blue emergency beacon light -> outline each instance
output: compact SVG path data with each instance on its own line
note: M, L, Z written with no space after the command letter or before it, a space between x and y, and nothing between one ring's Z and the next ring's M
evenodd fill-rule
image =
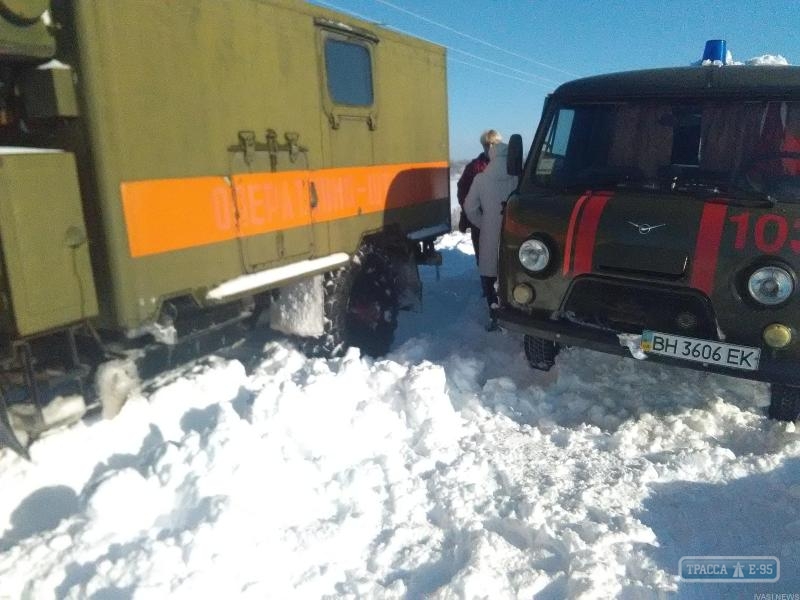
M704 61L708 60L713 62L717 61L723 64L726 62L726 40L708 40L705 45L705 48L702 59Z

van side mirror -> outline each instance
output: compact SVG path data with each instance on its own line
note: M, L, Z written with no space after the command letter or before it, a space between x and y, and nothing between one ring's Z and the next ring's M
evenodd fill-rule
M522 174L523 166L523 152L522 139L520 134L514 134L510 136L508 145L507 162L507 171L508 175L519 176Z

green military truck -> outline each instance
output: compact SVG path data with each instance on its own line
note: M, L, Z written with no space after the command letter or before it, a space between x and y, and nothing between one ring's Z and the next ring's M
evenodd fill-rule
M771 383L770 417L792 421L800 416L800 112L800 68L785 66L711 66L621 72L565 83L550 96L524 168L519 135L510 146L509 171L521 176L518 189L508 201L502 237L499 285L503 306L499 318L508 328L523 332L526 355L532 367L549 370L561 345L574 345Z
M420 287L416 264L438 262L431 240L450 229L445 49L297 0L0 0L0 352L2 436L12 446L17 407L32 403L34 416L27 428L34 435L44 427L41 410L56 377L86 383L100 362L135 347L157 343L169 350L233 323L254 318L279 302L294 285L307 285L305 304L317 304L325 319L301 332L315 351L332 355L353 342L378 355L390 345L399 308L411 304ZM282 328L293 334L289 317Z

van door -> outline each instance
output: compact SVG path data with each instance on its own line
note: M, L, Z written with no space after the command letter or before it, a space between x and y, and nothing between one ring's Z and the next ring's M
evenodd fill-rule
M373 78L374 66L374 51L379 39L368 31L318 18L314 21L319 29L319 39L322 79L322 101L328 122L330 161L332 167L365 166L374 164L373 138L377 125L377 102Z
M229 148L230 169L235 207L237 229L245 271L252 272L289 258L305 258L311 255L313 245L311 223L311 200L309 186L307 149L300 144L300 134L296 132L284 132L282 141L275 130L267 129L258 140L256 131L242 131L238 133L239 143Z

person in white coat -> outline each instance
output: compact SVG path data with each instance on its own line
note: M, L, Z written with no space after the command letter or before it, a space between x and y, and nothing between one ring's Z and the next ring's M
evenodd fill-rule
M490 311L490 321L487 329L492 330L498 326L493 311L499 306L494 286L498 275L498 256L504 205L508 197L517 187L517 177L508 175L506 170L507 144L499 143L492 146L489 151L490 162L484 171L476 175L464 202L464 210L470 222L480 229L478 265L482 288Z

